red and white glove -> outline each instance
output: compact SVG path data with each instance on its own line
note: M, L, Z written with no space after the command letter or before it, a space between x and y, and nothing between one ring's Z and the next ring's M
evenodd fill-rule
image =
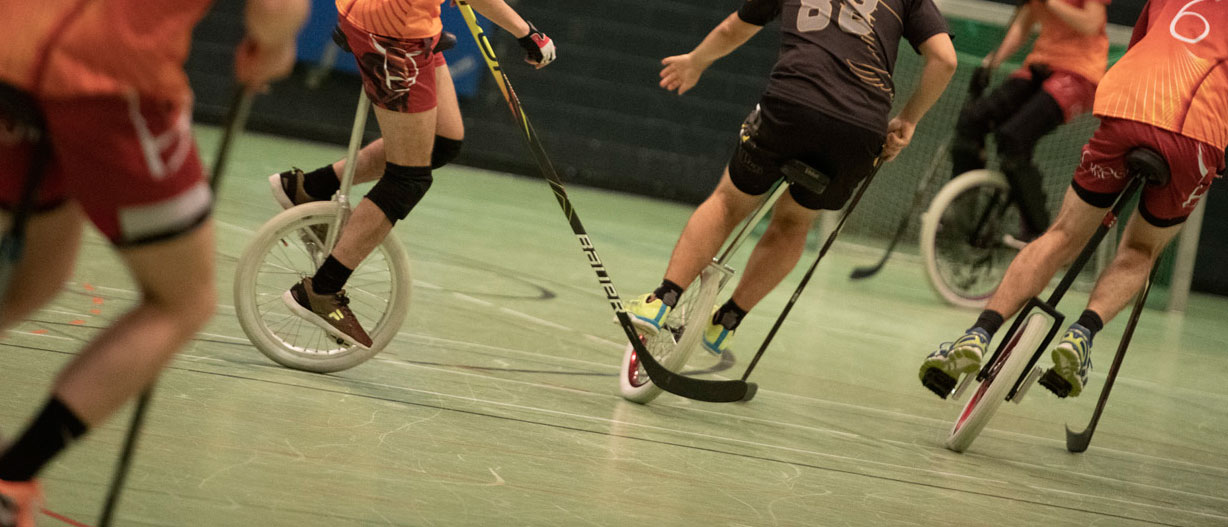
M556 50L554 42L548 36L541 32L530 22L526 22L529 27L529 33L524 37L518 39L518 42L526 52L526 62L535 66L540 69L555 60L556 56Z

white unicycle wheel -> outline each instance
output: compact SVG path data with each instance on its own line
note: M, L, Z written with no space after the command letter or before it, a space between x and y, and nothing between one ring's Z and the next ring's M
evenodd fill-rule
M1010 390L1023 373L1032 355L1042 343L1050 327L1049 319L1039 313L1033 313L1011 338L990 370L986 378L979 382L960 413L945 443L946 447L957 452L963 452L969 447L992 417L994 413L1005 399Z
M326 256L323 238L332 227L338 211L338 205L332 201L304 204L284 211L262 226L239 259L234 282L234 303L241 326L252 343L267 357L289 368L322 373L341 371L365 362L384 348L398 332L407 314L410 301L411 281L408 255L402 243L389 235L354 272L346 285L349 306L374 342L368 350L349 344L330 335L321 328L291 312L282 300L282 294L304 277L312 276Z
M980 169L967 172L953 179L942 188L922 215L920 238L920 246L928 281L940 298L953 305L972 308L982 308L996 289L1017 251L1003 242L1004 233L1018 231L1019 215L1009 198L1010 186L1000 172Z
M698 283L687 289L663 323L659 331L640 331L640 337L647 351L665 368L672 371L679 371L684 367L692 354L699 346L710 319L717 295L722 284L721 273L710 266L702 272ZM634 346L627 344L619 376L620 394L629 401L645 404L656 398L663 391L653 383L639 361Z

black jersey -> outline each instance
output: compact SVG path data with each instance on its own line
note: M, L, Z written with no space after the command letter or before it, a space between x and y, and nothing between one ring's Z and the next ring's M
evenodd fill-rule
M844 121L884 135L894 96L892 75L901 36L915 48L936 34L948 32L947 24L932 0L747 0L737 14L744 22L762 26L779 16L781 20L781 49L764 96L782 99L811 107Z

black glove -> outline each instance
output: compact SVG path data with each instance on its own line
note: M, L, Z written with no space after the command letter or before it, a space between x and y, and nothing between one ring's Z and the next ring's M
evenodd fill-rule
M971 98L976 99L981 97L990 84L992 77L993 69L986 66L978 66L974 71L970 80L969 91Z
M1052 69L1047 64L1041 63L1033 63L1028 66L1028 68L1031 73L1033 83L1039 86L1041 84L1052 75Z
M526 62L539 67L544 67L556 59L556 50L553 41L546 35L538 30L531 22L527 22L529 29L529 33L524 37L518 39L518 42L526 52Z

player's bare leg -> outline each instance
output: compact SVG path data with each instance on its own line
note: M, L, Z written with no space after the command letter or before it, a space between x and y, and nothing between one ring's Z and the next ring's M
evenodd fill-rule
M416 113L400 113L376 107L375 112L383 137L387 139L385 146L387 160L393 164L405 166L429 166L437 109ZM368 198L363 198L355 209L332 253L333 257L350 269L356 268L384 238L391 231L392 223L375 203Z
M372 346L372 340L348 306L349 302L342 289L354 270L386 237L397 220L403 219L424 195L432 182L430 162L436 124L436 108L414 113L404 113L376 107L375 112L382 134L387 140L384 145L386 159L383 175L356 207L339 235L336 245L313 277L303 279L283 295L283 301L290 310L320 327L333 336L365 348Z
M749 311L777 286L794 267L804 250L806 238L819 212L800 206L787 191L779 199L775 205L770 223L751 254L741 278L731 298L742 309Z
M750 214L763 198L759 196L753 196L743 193L734 186L726 168L715 191L697 208L688 221L672 253L665 275L665 279L684 287L692 282L714 257L736 226Z
M1157 227L1144 220L1137 211L1130 219L1126 226L1122 241L1113 260L1097 281L1090 298L1088 308L1098 314L1106 323L1116 316L1134 297L1142 288L1158 256L1179 231L1182 226Z
M1075 323L1070 326L1052 352L1053 369L1069 386L1042 384L1064 396L1078 396L1086 384L1092 367L1091 348L1095 335L1130 302L1142 288L1158 256L1180 229L1180 225L1164 227L1151 226L1137 211L1130 219L1114 259L1098 279L1086 309Z
M121 250L120 253L141 291L140 303L96 337L58 374L50 400L33 422L0 457L0 479L9 482L27 482L52 458L90 428L102 423L127 401L150 384L171 358L210 319L216 304L213 251L215 235L210 221L193 230L168 240ZM71 212L33 219L26 259L58 252L64 253L34 267L20 266L14 281L15 286L45 279L59 285L68 277L62 272L71 268L71 263L63 261L73 255L75 243L67 249L56 244L66 241L68 236L38 236L49 228L60 227L79 234L81 217L72 205ZM13 322L6 317L5 326ZM70 226L70 218L78 225Z
M985 308L1007 318L1017 312L1028 299L1040 294L1059 269L1073 261L1100 224L1106 209L1093 207L1085 202L1068 188L1059 214L1053 225L1041 236L1024 248L1011 263L1001 283Z
M79 246L84 216L76 202L69 202L56 209L32 216L27 225L27 242L20 261L15 269L0 311L0 330L7 330L16 323L27 318L59 293L64 283L71 276ZM7 226L7 216L3 223Z

